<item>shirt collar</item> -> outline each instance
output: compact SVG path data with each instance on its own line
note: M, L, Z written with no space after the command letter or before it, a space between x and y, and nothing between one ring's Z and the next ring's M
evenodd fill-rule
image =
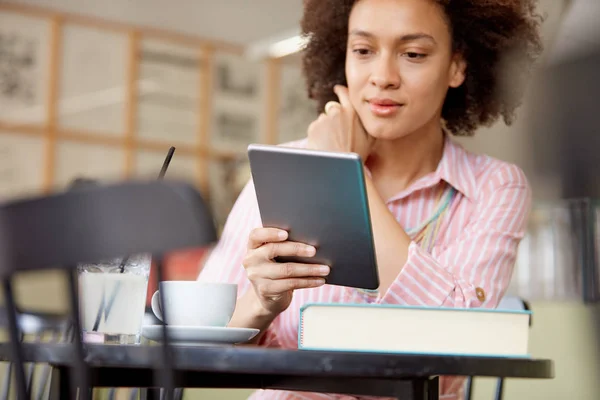
M472 157L462 146L451 138L449 134L445 134L444 149L442 158L435 173L436 176L444 180L466 197L470 199L475 199L476 183L475 175L472 164Z
M386 202L390 202L404 198L419 190L436 185L442 180L446 182L468 199L475 199L476 185L475 175L471 163L471 157L467 151L458 143L451 139L450 134L444 133L444 147L442 157L435 171L422 177L416 181L407 188L391 198ZM368 168L366 173L370 175Z

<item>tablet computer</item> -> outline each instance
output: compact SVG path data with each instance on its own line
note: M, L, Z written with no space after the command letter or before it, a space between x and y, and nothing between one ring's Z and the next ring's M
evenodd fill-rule
M329 284L373 290L379 288L379 280L374 243L362 163L358 154L320 151L271 145L251 144L248 148L248 156L263 227L275 227L288 231L290 240L312 245L317 249L314 257L279 257L276 261L282 262L286 261L330 265L331 271L325 282Z

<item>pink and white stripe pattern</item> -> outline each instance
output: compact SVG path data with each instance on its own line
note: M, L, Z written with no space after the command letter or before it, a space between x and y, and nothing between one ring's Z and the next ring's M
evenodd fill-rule
M524 236L531 203L531 191L524 173L516 166L487 156L469 153L447 136L443 155L437 170L419 179L408 188L387 201L390 212L405 229L416 226L429 217L436 207L439 187L444 181L454 187L457 192L442 223L430 254L415 243L411 243L407 263L397 267L400 271L394 282L386 292L372 295L350 288L326 285L319 288L296 291L291 306L276 319L265 334L261 345L285 348L297 348L298 336L299 308L307 302L334 302L371 303L472 308L481 307L496 308L510 281L519 242ZM252 182L249 182L240 195L229 216L221 238L206 263L198 279L204 281L222 281L239 283L239 296L248 289L250 284L241 265L246 251L248 235L253 228L262 226ZM260 390L252 395L251 399L356 399L342 395ZM464 378L442 377L440 381L440 394L443 399L460 399ZM305 141L290 144L301 147ZM440 326L440 329L452 329L452 326Z

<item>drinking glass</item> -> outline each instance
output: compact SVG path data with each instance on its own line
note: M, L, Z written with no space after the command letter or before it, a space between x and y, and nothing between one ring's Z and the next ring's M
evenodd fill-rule
M147 254L140 254L127 257L104 261L96 263L78 265L79 295L81 317L84 341L89 342L116 344L140 344L142 324L145 312L149 276L151 264L151 256Z

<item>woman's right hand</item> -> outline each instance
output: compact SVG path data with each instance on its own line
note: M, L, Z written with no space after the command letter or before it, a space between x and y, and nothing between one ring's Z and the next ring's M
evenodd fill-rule
M329 274L329 267L324 265L296 263L279 263L274 261L275 257L286 256L294 256L313 257L316 251L313 246L295 242L287 241L288 235L285 230L273 228L256 228L250 233L247 253L243 262L248 278L252 284L261 306L265 311L274 317L287 309L292 301L293 291L297 289L320 287L325 283L324 277Z

